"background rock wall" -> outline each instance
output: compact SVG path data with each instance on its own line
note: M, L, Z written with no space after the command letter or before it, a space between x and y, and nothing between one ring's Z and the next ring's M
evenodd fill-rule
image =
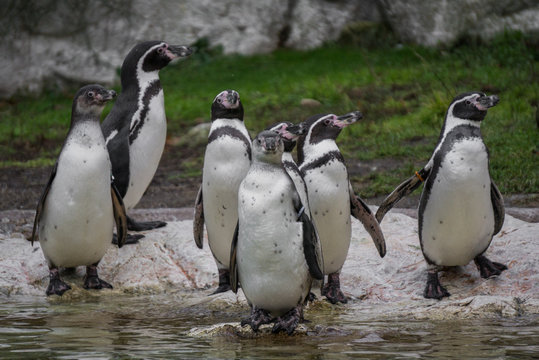
M260 1L240 0L217 1L205 0L78 0L31 0L27 1L3 0L0 12L0 98L8 98L17 93L38 93L45 88L75 84L97 82L109 85L117 79L117 72L125 55L136 42L151 39L161 39L178 44L189 44L206 37L211 46L221 45L225 53L253 54L270 52L280 47L299 49L309 49L337 39L345 27L360 21L387 22L401 40L429 46L441 43L450 43L463 36L490 37L506 28L539 33L539 4L533 0L435 0L428 2L417 0L271 0Z

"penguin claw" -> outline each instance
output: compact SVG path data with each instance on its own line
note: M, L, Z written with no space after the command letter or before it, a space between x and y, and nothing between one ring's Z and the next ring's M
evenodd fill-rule
M288 335L292 335L298 325L303 318L302 309L299 305L289 311L285 315L281 316L276 319L275 324L272 329L272 333L287 332Z
M62 296L64 292L71 289L70 285L69 285L60 279L58 278L56 279L51 279L47 288L46 293L47 296L53 295L57 295Z
M101 279L96 276L85 276L84 281L84 288L87 289L102 289L107 288L112 290L113 286L107 282Z
M266 310L255 308L253 308L250 317L241 320L241 326L250 325L250 326L254 332L257 332L260 326L264 324L269 324L274 320L271 316Z
M426 298L441 300L444 297L449 297L450 293L440 284L437 273L428 273L428 277L426 286L422 295Z
M487 279L491 277L500 275L503 271L508 269L506 265L497 262L493 262L484 256L480 255L474 259L475 264L480 272L480 277Z

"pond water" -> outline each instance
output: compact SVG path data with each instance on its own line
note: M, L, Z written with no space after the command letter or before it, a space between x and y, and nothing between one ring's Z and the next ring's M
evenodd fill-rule
M396 358L527 358L539 356L539 315L510 318L422 321L394 316L382 316L375 306L367 306L358 301L342 306L314 306L304 314L309 321L306 332L293 336L269 334L257 337L243 336L232 332L211 336L195 336L191 329L209 327L214 324L236 322L247 315L247 307L215 308L203 302L192 301L197 295L162 294L137 296L103 296L68 300L33 297L20 297L2 298L0 305L0 359L23 358L93 359L124 358L196 358L287 359Z

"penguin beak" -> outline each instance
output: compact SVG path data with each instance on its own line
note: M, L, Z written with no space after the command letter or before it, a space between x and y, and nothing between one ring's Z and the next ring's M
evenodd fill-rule
M239 94L235 91L229 91L226 96L227 101L230 105L234 105L238 102L239 98Z
M362 112L358 111L354 111L338 117L336 119L334 122L334 125L339 126L337 127L343 128L350 125L363 118Z
M295 125L290 125L286 128L287 132L288 132L299 137L300 136L305 134L307 129L305 125L302 123Z
M169 45L167 51L168 57L172 60L179 57L186 57L192 54L193 53L193 49L191 47L179 45Z
M279 138L273 137L266 137L263 142L263 146L265 150L269 152L273 152L277 149L278 139Z
M498 104L500 98L496 95L492 95L490 96L481 96L477 98L476 97L475 106L476 108L481 111L485 111L489 108L494 106Z
M108 90L108 91L105 95L104 93L103 100L106 101L111 100L116 97L117 94L116 93L114 90Z

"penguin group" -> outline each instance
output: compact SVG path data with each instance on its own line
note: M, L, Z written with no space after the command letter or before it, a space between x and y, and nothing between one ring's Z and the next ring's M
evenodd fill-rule
M316 298L312 288L319 283L321 293L332 305L348 301L340 286L340 273L347 257L352 235L352 216L361 222L382 258L387 254L386 242L380 224L385 214L402 198L424 184L419 204L418 233L422 252L427 263L425 298L441 299L451 295L439 282L438 273L446 267L467 265L473 259L483 279L499 275L508 267L484 256L494 236L501 230L504 219L503 197L490 176L488 150L481 136L480 126L489 109L500 101L496 95L488 96L480 92L463 93L455 97L448 108L438 142L428 163L396 188L382 203L375 214L353 189L345 160L337 144L338 134L364 117L359 110L342 115L318 114L296 123L282 121L269 126L252 138L244 121L244 109L238 91L225 89L216 95L211 105L211 125L202 166L202 180L194 205L193 234L196 246L202 249L205 237L217 266L218 285L213 294L242 289L251 309L251 314L240 322L256 331L264 324L273 324L273 332L293 333L303 318L304 305ZM85 85L76 94L73 100L69 132L37 206L31 241L38 240L50 270L46 295L61 295L71 287L60 278L59 268L86 266L85 289L113 288L97 275L97 266L112 242L120 246L140 241L142 234L128 234L166 226L164 221L137 222L127 214L140 200L156 172L166 141L166 123L164 97L158 72L176 58L190 56L194 51L191 47L171 45L162 41L148 41L136 45L126 56L121 69L121 91L110 112L100 125L100 117L106 103L116 97L116 93L99 85Z

